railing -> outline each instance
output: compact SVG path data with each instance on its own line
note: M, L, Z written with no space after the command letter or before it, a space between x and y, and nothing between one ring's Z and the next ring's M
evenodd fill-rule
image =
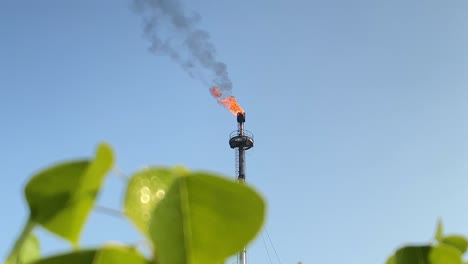
M234 130L236 131L231 132L229 136L230 140L231 139L234 137L239 136L239 130ZM243 135L246 136L247 136L253 139L254 138L253 134L249 131L247 130L243 130Z

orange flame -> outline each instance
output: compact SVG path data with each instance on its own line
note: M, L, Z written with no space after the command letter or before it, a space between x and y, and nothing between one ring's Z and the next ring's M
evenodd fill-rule
M230 96L225 98L222 98L222 93L218 87L212 87L210 90L211 95L218 101L218 103L226 107L232 114L236 115L239 113L244 113L244 111L240 105L237 102L234 96Z
M213 97L216 97L214 98L219 99L222 95L222 93L220 92L218 87L212 87L210 90L211 93Z

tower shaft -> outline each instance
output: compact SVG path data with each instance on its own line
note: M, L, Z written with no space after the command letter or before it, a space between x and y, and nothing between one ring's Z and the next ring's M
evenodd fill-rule
M238 130L232 133L231 134L229 142L231 148L236 149L237 151L236 163L237 167L237 176L236 174L237 179L240 184L244 184L246 176L245 175L245 151L253 147L253 137L250 132L244 130L245 113L237 113ZM238 264L246 264L246 247L240 252L238 254Z

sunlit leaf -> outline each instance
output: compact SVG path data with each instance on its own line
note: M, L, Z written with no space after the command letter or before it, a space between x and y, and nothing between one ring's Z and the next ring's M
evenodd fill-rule
M386 263L387 264L396 264L395 257L395 255L390 256L387 260Z
M35 235L32 232L35 226L35 223L31 221L28 221L25 226L21 234L18 238L13 247L10 253L4 263L7 264L19 264L28 263L40 257L40 250L39 241Z
M398 249L394 255L387 260L386 264L462 264L461 252L457 249L451 246L441 244L443 245L431 246L409 246Z
M33 264L84 264L93 263L96 254L96 250L77 250L79 251L75 251L45 258L39 260L32 263Z
M101 249L97 250L81 250L50 257L35 262L32 264L131 264L150 264L150 261L146 260L144 256L143 256L137 251L135 249L123 246L106 246Z
M88 215L92 208L105 176L113 164L113 156L111 148L105 144L101 144L97 150L95 160L85 160L62 163L44 170L39 173L30 180L26 186L25 191L26 198L30 209L30 216L32 220L40 224L48 230L68 240L75 245L78 243L80 233Z
M132 175L129 181L125 195L124 204L124 212L141 232L146 235L148 235L149 220L152 212L157 203L163 199L168 189L175 178L183 172L179 169L158 168L152 167L136 173Z
M387 260L386 264L432 264L429 261L429 255L431 248L430 246L407 246L397 250L394 255ZM450 263L445 263L448 264Z
M27 238L22 246L22 247L19 252L19 257L20 263L28 263L37 259L39 259L40 255L40 246L39 241L35 235L34 234L30 234Z
M457 249L451 246L442 244L433 247L430 253L429 260L430 258L431 264L462 264L462 253Z
M462 254L465 253L468 247L468 243L467 239L463 236L459 235L451 235L444 237L440 242L443 244L449 245L454 247L458 249Z
M150 262L135 249L133 248L122 246L107 246L100 250L99 250L97 255L92 263L95 264L149 264Z
M151 238L154 244L156 254L161 264L218 264L223 262L227 257L240 251L247 243L253 239L258 232L263 222L265 213L265 206L261 197L253 190L247 186L226 179L203 173L194 173L188 176L176 178L163 200L158 204L153 212L150 227Z

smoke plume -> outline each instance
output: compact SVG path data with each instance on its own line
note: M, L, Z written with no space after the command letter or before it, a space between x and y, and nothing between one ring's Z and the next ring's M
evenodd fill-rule
M207 85L220 87L224 96L229 96L232 89L232 84L229 78L226 65L216 58L216 51L214 46L210 41L210 37L207 32L198 28L197 25L200 20L200 16L195 13L187 15L180 1L181 0L134 0L133 3L135 11L142 15L144 23L144 33L151 43L149 50L158 55L166 55L179 64L191 77L199 79ZM205 79L207 76L210 80Z

